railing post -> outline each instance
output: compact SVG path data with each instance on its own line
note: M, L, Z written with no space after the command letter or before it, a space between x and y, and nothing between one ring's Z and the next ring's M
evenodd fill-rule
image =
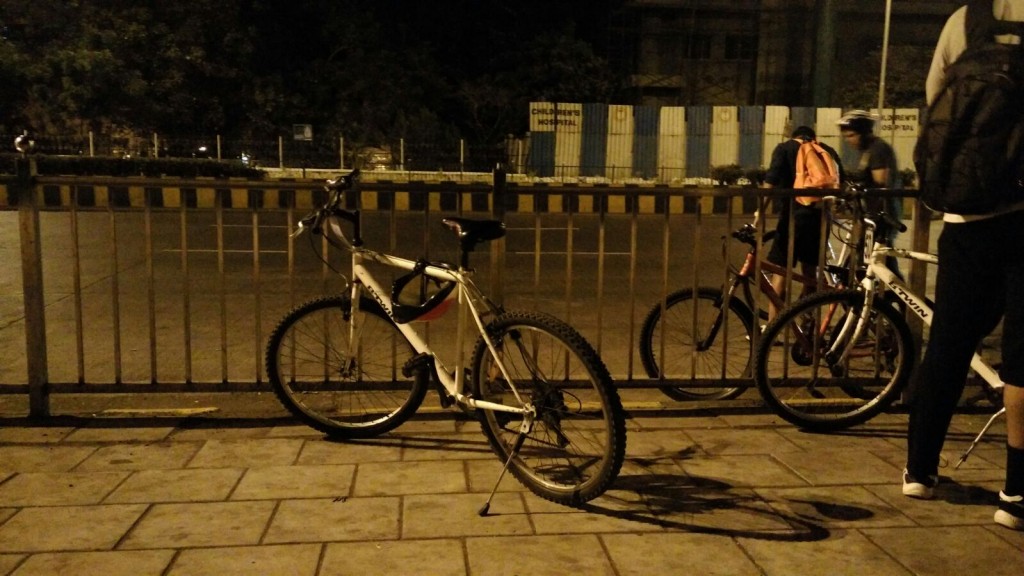
M505 268L505 239L504 237L491 242L490 296L497 305L503 305L503 272ZM493 185L491 203L491 213L493 218L500 221L504 221L507 193L506 181L507 177L504 165L498 164L493 171Z
M16 160L16 195L18 204L25 320L26 356L29 392L29 416L33 418L44 418L50 415L48 370L42 264L41 260L40 225L35 192L36 166L35 159L26 154Z

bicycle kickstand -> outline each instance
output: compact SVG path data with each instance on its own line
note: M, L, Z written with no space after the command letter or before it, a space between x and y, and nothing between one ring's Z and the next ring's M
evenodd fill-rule
M532 419L528 418L524 418L517 436L496 482L485 503L477 514L482 517L487 516L491 502L502 480L510 466L513 460L518 454L525 440L527 433L532 425Z
M997 412L993 414L971 444L961 456L954 469L958 469L967 459L969 455L980 441L997 418L1005 413L1005 406Z

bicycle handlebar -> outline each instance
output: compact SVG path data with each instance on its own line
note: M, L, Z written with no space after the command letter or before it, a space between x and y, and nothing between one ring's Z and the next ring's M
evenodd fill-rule
M346 175L342 175L332 180L327 180L323 189L331 193L328 199L321 207L315 209L300 220L292 237L297 237L308 229L314 234L323 234L323 223L329 216L336 216L351 223L353 227L353 235L352 246L358 246L362 245L359 214L358 210L353 211L342 208L341 204L345 191L353 189L360 176L360 171L356 169Z
M899 232L906 232L907 226L884 211L869 212L865 202L868 196L868 192L885 190L889 192L889 188L868 188L860 184L847 182L842 190L833 195L823 196L823 200L829 200L841 202L848 206L852 207L854 218L864 221L874 226L878 226L876 220L884 222Z

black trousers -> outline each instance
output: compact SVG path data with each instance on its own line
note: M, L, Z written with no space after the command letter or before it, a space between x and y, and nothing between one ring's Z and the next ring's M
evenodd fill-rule
M907 468L918 479L937 474L941 450L954 412L964 389L971 359L980 341L1004 319L1000 377L1008 385L1024 386L1024 211L1018 211L993 218L965 223L945 224L939 239L939 265L937 274L934 316L924 357L910 384L908 391L910 407Z

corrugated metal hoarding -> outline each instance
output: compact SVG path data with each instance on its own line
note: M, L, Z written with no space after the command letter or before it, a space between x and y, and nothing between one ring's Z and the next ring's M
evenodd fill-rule
M891 143L896 154L898 165L901 170L913 167L913 151L917 138L919 125L922 115L920 110L916 108L898 108L892 111L894 115L882 117L881 136Z
M617 179L628 178L632 176L633 158L634 119L632 106L626 105L609 105L606 168L605 174L608 178Z
M635 106L634 111L634 127L635 135L633 143L633 176L649 179L657 177L658 169L658 153L657 149L658 143L658 126L660 118L658 108L650 106Z
M838 151L841 147L841 137L837 122L841 118L842 114L841 108L818 108L817 113L815 127L818 140L831 146Z
M557 119L555 129L555 177L574 177L579 175L579 170L581 154L581 134L583 106L577 103L556 103L555 108L555 118Z
M789 108L782 106L765 106L764 138L762 164L766 169L770 164L771 156L776 146L785 140L788 133L787 129L789 122Z
M710 173L710 130L712 110L711 106L692 106L686 108L686 119L687 147L686 151L687 177L708 177Z
M739 164L739 120L738 108L734 106L713 106L712 111L710 155L710 163L712 167Z
M584 103L582 107L583 113L583 119L581 137L581 164L580 173L584 176L603 176L606 167L608 122L608 106L604 104L590 103Z
M739 108L739 165L746 169L762 167L762 159L763 137L765 126L765 111L763 106L747 106Z
M659 173L661 180L669 182L686 177L686 112L684 107L661 107L660 112L658 158Z
M773 149L798 126L807 125L815 129L820 140L838 149L845 167L856 167L860 154L843 143L836 123L844 111L839 108L764 106L721 106L661 107L575 103L531 102L530 107L530 141L527 169L533 175L544 177L602 176L615 180L638 177L666 182L709 176L711 167L734 164L747 168L768 167ZM877 132L893 145L901 169L912 168L912 153L924 111L914 108L886 109Z
M530 123L531 137L529 153L527 164L529 171L536 176L545 177L554 175L555 159L555 104L547 102L530 102Z

